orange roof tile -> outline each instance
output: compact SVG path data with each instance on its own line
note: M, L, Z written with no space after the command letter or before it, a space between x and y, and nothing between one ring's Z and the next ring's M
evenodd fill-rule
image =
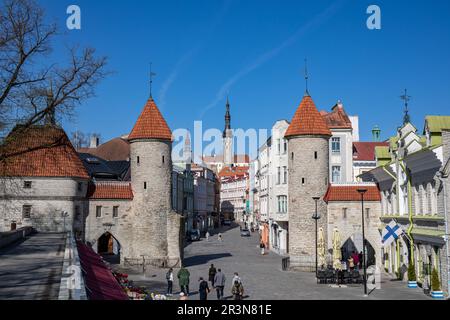
M369 185L371 186L363 185L330 185L324 197L324 202L337 201L361 201L361 196L357 190L360 189L367 189L367 191L364 195L364 201L381 201L380 191L376 185Z
M331 136L331 132L328 127L323 117L319 112L316 107L312 99L309 95L305 95L302 100L292 120L290 125L285 134L285 137L293 137L301 135L312 135Z
M129 141L139 139L151 139L172 140L172 134L170 129L166 122L152 98L150 98L147 102L133 129L130 134L128 138Z
M48 126L34 126L27 129L23 129L19 126L14 129L5 140L4 144L0 148L0 156L3 160L0 163L0 176L15 177L64 177L88 179L90 178L81 160L63 129L55 126L46 125Z
M89 185L87 197L90 199L112 199L133 200L133 195L132 189L130 183L114 182L97 182L96 184L92 183Z
M330 129L352 129L352 124L348 116L342 106L336 105L336 106L332 108L332 112L328 113L326 112L322 112L320 113L323 117L327 125Z
M248 175L248 173L249 167L245 166L246 167L232 167L234 168L228 167L227 166L223 168L218 175L222 178L224 177L243 176Z

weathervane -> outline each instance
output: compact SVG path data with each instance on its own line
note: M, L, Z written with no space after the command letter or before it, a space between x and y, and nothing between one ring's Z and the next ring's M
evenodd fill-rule
M411 95L410 97L407 93L407 89L405 89L404 93L405 94L400 96L401 99L404 100L405 107L403 120L403 124L409 123L410 121L410 119L408 107L408 103L411 99Z
M309 96L308 85L308 80L309 78L307 66L307 60L305 57L305 72L304 77L305 75L306 90L305 94L308 96Z
M153 77L156 76L156 73L152 72L152 63L150 63L150 98L152 98L152 91Z

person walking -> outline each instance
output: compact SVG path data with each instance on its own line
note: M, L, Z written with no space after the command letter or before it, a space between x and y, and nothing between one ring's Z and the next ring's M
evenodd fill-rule
M359 263L359 268L362 269L363 259L363 254L361 251L358 255Z
M234 298L234 300L242 300L243 298L244 293L244 289L242 283L242 282L236 280L235 282L234 280L233 286L231 292Z
M206 237L206 241L209 241L210 234L209 231L207 231L205 237Z
M265 244L262 242L260 243L261 255L264 255L265 253Z
M348 260L348 267L350 271L353 271L354 269L354 261L351 255L350 258Z
M211 264L211 265L209 269L209 281L211 282L211 286L214 287L214 282L215 276L217 272L216 267L215 269L214 264Z
M352 253L352 257L354 265L358 270L359 264L359 256L357 252L353 251Z
M217 298L218 300L222 300L224 296L224 289L226 278L224 274L222 273L221 269L218 269L218 271L215 275L214 282L217 294Z
M171 267L167 273L166 272L167 288L167 294L168 296L172 296L173 282L174 278L173 277L173 270Z
M223 240L221 232L220 234L219 232L218 237L219 242L222 242Z
M177 275L177 276L179 280L179 284L182 292L186 294L187 297L189 294L189 282L190 272L183 266L182 266Z
M199 290L200 300L207 300L207 296L210 291L208 284L209 283L202 278L204 277L200 277L199 280L200 284L199 285Z
M233 285L235 281L236 283L236 281L241 282L241 278L239 276L237 272L235 272L232 280Z

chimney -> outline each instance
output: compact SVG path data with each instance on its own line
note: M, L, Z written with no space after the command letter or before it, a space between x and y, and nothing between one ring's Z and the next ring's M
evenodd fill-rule
M90 144L90 148L94 148L94 149L98 147L99 145L99 137L96 135L92 135L91 138Z

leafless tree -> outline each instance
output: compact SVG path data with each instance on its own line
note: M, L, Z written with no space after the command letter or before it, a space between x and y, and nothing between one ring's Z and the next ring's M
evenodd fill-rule
M108 73L105 69L107 62L107 57L96 57L94 48L80 48L75 46L68 49L68 55L67 64L62 65L48 61L54 39L59 35L55 24L50 24L46 22L44 10L33 0L4 0L0 6L0 134L8 131L17 124L21 123L20 130L24 131L31 126L55 121L55 116L62 117L73 114L74 108L84 100L94 95L96 86Z
M81 148L88 147L89 143L89 135L88 135L83 132L79 130L76 131L71 133L71 141L76 150L78 150Z

